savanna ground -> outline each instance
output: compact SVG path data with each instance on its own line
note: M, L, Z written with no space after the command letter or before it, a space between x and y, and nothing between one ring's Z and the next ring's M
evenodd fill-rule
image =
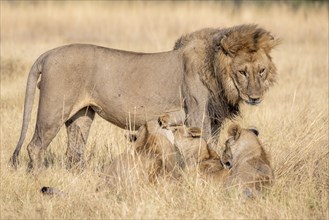
M328 124L328 5L319 3L296 6L268 2L261 5L255 5L251 2L236 7L228 2L89 2L85 1L65 2L1 2L1 164L0 215L1 219L72 218L125 218L204 218L226 218L324 219L329 219L328 201L329 181ZM49 167L38 178L26 172L28 159L26 145L31 138L35 122L35 108L27 137L20 156L21 163L17 171L8 166L8 162L18 140L21 127L25 86L29 68L40 54L54 47L75 42L96 44L120 49L147 52L155 52L171 50L175 41L180 35L205 27L226 27L245 23L256 23L272 32L283 41L272 53L279 72L277 83L270 89L262 103L257 107L242 105L241 116L235 120L245 126L254 125L260 130L260 137L271 156L276 178L275 184L269 192L262 197L249 201L241 200L235 190L226 191L215 185L198 183L193 176L186 176L181 184L167 183L151 186L147 184L137 185L129 189L122 187L112 192L96 193L95 189L99 179L98 175L103 165L108 162L128 145L124 136L125 132L97 117L92 127L86 151L88 166L83 173L74 173L65 169L64 162L64 155L66 148L66 132L63 127L48 149L47 158ZM46 197L39 193L40 186L49 185L69 192L66 196ZM232 122L228 121L223 128L218 150L226 138L226 128Z

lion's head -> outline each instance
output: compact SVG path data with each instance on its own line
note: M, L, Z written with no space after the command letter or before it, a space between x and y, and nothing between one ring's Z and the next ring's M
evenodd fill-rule
M174 49L182 48L197 42L203 41L205 46L204 53L198 57L206 62L209 68L213 68L212 72L219 84L222 88L229 103L235 105L242 101L252 105L258 104L262 101L264 94L275 81L276 72L276 68L271 58L270 53L273 48L279 43L279 40L273 37L271 33L255 25L241 25L230 28L218 29L203 29L182 37L176 42ZM209 79L208 75L205 79ZM210 62L214 65L209 65ZM194 58L197 57L193 54Z
M276 39L267 31L254 25L244 25L226 29L214 36L215 54L215 61L218 65L215 66L219 68L223 82L224 90L230 102L236 102L240 99L249 104L254 105L258 104L262 101L264 93L275 80L276 72L276 68L270 56L271 50L278 44L278 40Z

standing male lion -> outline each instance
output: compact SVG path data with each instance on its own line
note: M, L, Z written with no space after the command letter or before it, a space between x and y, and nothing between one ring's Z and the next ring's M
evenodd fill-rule
M28 146L30 161L29 166L35 168L40 169L44 151L63 125L67 126L68 138L68 148L66 153L70 162L77 162L83 160L84 147L88 137L90 127L96 113L106 120L122 128L127 128L127 119L129 114L134 114L136 129L144 124L146 120L152 120L157 118L165 112L173 112L184 108L187 126L203 127L203 137L207 139L216 135L223 120L238 114L240 101L244 101L250 104L258 104L262 99L264 93L274 81L276 70L270 56L271 49L277 44L277 40L267 31L254 25L242 25L236 27L220 29L204 29L182 37L176 42L175 49L171 51L151 54L122 51L93 45L79 44L68 45L51 50L41 55L32 66L27 82L22 130L19 141L11 159L14 166L18 163L17 158L25 137L30 119L35 91L39 77L42 76L39 84L40 94L38 112L34 136Z

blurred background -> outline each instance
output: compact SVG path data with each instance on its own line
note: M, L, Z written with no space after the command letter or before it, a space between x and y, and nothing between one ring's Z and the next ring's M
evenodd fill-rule
M29 50L28 54L35 57L39 55L38 49L44 50L64 44L79 42L98 44L121 49L152 52L172 49L174 41L181 35L205 27L227 27L244 23L255 23L267 29L271 30L277 35L282 38L285 44L296 43L300 40L313 38L321 32L327 34L326 30L320 28L327 20L328 3L324 1L189 1L93 1L1 1L1 27L2 53L8 55L19 51L11 49L15 45L21 47L21 44L32 45L33 51ZM19 53L24 52L27 48L22 48ZM308 26L307 31L300 26Z

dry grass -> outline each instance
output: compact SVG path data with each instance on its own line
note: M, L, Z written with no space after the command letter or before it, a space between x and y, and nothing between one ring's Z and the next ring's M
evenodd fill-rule
M109 2L99 1L92 3L85 1L73 2L36 2L32 3L16 2L1 2L1 180L0 219L75 218L162 218L225 218L325 219L329 218L329 206L328 99L328 11L327 5L318 5L293 9L285 5L268 4L261 8L245 3L238 9L226 2L156 2ZM20 156L21 165L17 171L13 171L7 164L17 142L21 128L24 93L28 70L36 58L45 51L63 44L77 42L90 43L128 50L151 52L170 50L180 35L203 27L231 26L243 23L256 23L270 30L282 39L282 44L272 54L279 71L278 83L269 91L263 103L257 107L242 105L242 117L235 119L244 126L253 125L258 127L266 149L270 152L277 179L273 187L264 197L251 201L241 201L234 190L227 192L213 185L195 183L194 176L189 176L179 185L171 183L161 184L157 186L139 185L130 189L121 188L113 192L95 194L95 188L99 179L98 174L102 165L123 150L127 143L124 137L125 132L98 118L93 125L87 148L86 156L90 159L88 168L82 174L75 174L63 168L64 154L66 147L66 132L62 129L49 148L48 157L54 163L37 178L26 173L28 157L25 146ZM44 197L38 191L43 185L50 185L70 192L66 197ZM26 142L31 138L35 117L34 113ZM225 129L230 121L224 127L221 137L221 144L225 138Z

